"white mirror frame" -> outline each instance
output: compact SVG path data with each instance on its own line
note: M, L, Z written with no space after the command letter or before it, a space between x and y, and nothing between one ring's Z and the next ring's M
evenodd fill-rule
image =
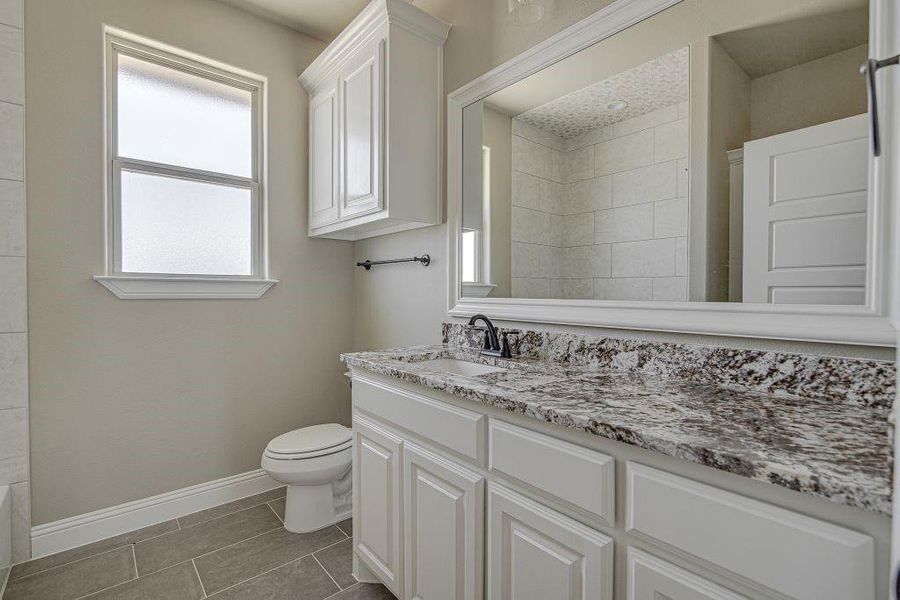
M883 346L895 346L897 335L892 323L893 279L900 220L890 199L891 177L896 173L896 140L888 143L880 159L870 158L869 189L869 218L866 305L856 306L783 305L712 302L666 302L462 297L458 259L458 235L461 219L462 171L462 114L463 108L676 4L682 0L618 0L449 94L447 113L447 191L449 315L464 318L481 312L502 320L612 328ZM889 49L888 38L892 37L883 24L890 0L871 0L869 54L879 59ZM882 131L896 131L895 109L882 99ZM881 97L888 98L888 86L881 82Z

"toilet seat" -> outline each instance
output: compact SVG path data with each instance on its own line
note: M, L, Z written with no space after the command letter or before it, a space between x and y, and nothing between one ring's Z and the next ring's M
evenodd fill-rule
M288 432L277 437L270 442L264 452L264 456L276 460L301 460L338 453L352 446L352 430L341 425L332 423L307 427Z

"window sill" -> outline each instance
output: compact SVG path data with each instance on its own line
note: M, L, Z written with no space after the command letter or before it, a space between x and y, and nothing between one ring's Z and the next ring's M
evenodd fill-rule
M463 296L466 297L471 297L480 298L487 297L496 286L495 284L476 282L462 282Z
M279 280L267 279L250 279L189 277L171 277L159 276L147 277L125 276L94 276L94 280L108 289L118 298L123 300L140 299L258 299Z

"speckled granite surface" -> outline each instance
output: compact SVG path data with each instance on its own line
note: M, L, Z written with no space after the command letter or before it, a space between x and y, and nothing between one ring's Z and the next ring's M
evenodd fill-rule
M781 388L776 394L717 384L704 377L699 380L608 366L591 360L555 361L520 358L510 361L480 357L477 350L457 345L440 345L347 354L341 357L351 367L372 371L543 421L586 432L855 507L891 515L890 481L891 449L888 437L888 409L827 398L789 395ZM465 377L434 370L426 361L445 356L508 368L503 372ZM801 389L831 389L827 386L809 384Z
M620 371L640 373L716 384L737 389L822 399L886 409L892 406L895 393L896 371L892 362L841 358L735 349L717 347L586 336L561 332L509 329L509 339L515 356L572 365L607 367ZM446 322L443 326L443 342L451 345L478 348L482 346L483 332L466 325Z

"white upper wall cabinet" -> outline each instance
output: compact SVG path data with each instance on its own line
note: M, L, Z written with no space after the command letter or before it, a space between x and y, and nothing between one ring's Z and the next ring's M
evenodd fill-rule
M450 26L402 0L373 0L303 73L299 80L310 96L309 171L309 236L354 240L441 223L441 138L442 48Z

